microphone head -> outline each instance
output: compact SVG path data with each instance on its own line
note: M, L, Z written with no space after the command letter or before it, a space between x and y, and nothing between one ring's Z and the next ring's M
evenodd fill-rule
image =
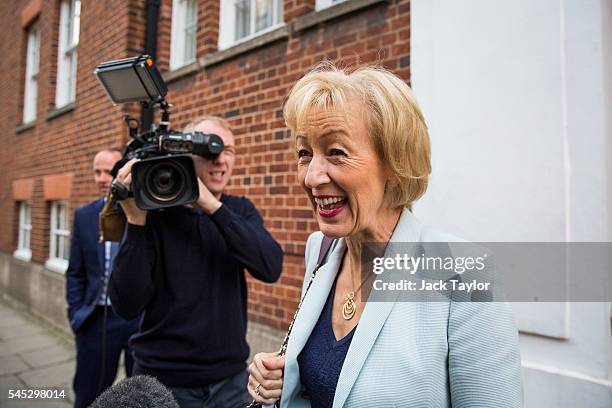
M179 408L178 404L174 398L170 390L153 377L145 375L140 375L127 378L110 387L100 395L88 408L114 408L118 407L125 408Z

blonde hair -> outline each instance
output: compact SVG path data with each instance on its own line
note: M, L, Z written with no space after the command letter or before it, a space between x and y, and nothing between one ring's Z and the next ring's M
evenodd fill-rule
M350 73L336 67L332 63L326 62L320 64L296 83L292 89L285 103L284 114L286 124L294 134L303 128L307 123L308 114L314 109L333 110L346 108L348 97L357 96L363 105L366 116L368 130L379 159L389 170L391 177L385 189L388 202L392 208L404 207L411 208L413 203L425 193L431 171L429 134L423 116L410 88L404 81L383 68L370 66L359 68Z
M184 127L183 132L188 133L193 132L196 126L203 122L208 121L212 122L218 125L224 129L231 132L231 129L227 121L223 118L217 116L209 115L203 115L190 122Z

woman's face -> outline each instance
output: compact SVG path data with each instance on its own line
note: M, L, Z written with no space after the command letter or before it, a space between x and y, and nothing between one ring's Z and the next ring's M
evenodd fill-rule
M346 237L358 234L365 239L375 238L379 216L388 211L385 205L385 185L388 178L384 167L375 151L366 122L366 116L363 106L355 100L349 99L345 107L333 110L313 110L307 117L307 125L297 133L296 148L298 155L298 180L308 195L314 208L320 230L326 235L332 237Z

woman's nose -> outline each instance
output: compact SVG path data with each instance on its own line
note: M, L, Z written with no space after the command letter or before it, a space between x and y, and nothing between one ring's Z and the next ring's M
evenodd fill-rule
M308 165L305 180L305 186L311 189L330 182L331 180L328 174L326 161L322 158L318 159L315 155Z

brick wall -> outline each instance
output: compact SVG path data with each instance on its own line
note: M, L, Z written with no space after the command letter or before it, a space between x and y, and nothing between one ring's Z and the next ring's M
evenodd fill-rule
M302 280L304 244L308 234L316 229L310 206L296 182L295 161L291 137L282 119L282 103L293 83L320 60L329 59L346 66L379 63L409 81L409 0L374 1L351 0L316 14L313 0L302 1L284 0L285 26L266 37L268 41L253 40L229 50L217 51L219 6L216 0L199 0L197 57L204 57L180 74L166 72L170 53L171 0L163 0L160 12L157 61L169 83L168 101L173 104L172 127L179 129L195 117L206 113L227 117L235 132L237 147L236 169L228 192L249 197L262 213L267 227L285 250L284 271L278 283L271 285L249 280L250 298L249 319L278 328L286 327L297 305ZM43 263L48 256L49 206L42 195L42 177L49 174L74 173L70 211L96 197L90 162L95 152L105 147L122 145L126 140L126 129L121 120L123 111L138 113L135 106L113 107L91 72L100 61L135 55L143 49L145 24L144 1L83 1L78 59L77 101L73 110L49 120L44 115L53 110L59 12L59 1L44 1L38 19L42 26L38 110L35 126L17 133L16 129L21 123L25 58L26 32L19 22L20 13L29 2L22 0L0 4L0 20L10 41L0 42L0 91L5 100L0 106L0 118L3 122L0 182L0 251L13 252L17 241L17 212L11 186L15 179L31 178L35 179L32 203L32 262Z

